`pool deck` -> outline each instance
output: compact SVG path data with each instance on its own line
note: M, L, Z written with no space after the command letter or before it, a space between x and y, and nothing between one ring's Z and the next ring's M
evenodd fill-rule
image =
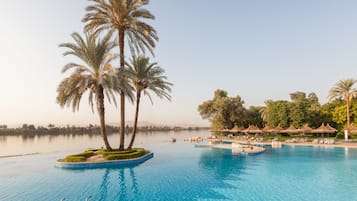
M357 143L345 142L339 142L339 141L332 144L327 144L308 142L278 142L282 145L301 146L314 146L333 147L340 147L357 148ZM222 139L212 139L215 141L219 141L244 144L249 144L257 146L261 146L272 145L272 142L262 141L264 142L258 142L245 140L231 139L224 138Z
M262 153L267 150L263 147L259 146L247 145L242 145L241 143L231 142L234 144L221 144L215 143L218 141L210 141L210 143L208 144L195 144L196 147L208 147L224 149L229 149L233 151L231 152L238 153L246 154L250 155L254 155Z

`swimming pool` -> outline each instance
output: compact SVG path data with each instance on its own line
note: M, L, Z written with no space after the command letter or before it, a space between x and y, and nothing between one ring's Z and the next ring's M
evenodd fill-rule
M174 144L164 142L146 145L156 154L153 158L134 168L109 169L71 170L55 168L53 161L67 153L54 153L4 159L0 160L0 201L60 200L64 198L68 201L81 201L90 196L92 201L127 200L249 200L312 200L316 201L325 200L357 200L357 149L347 148L337 148L290 146L284 146L280 148L268 148L266 152L255 156L242 156L232 155L231 150L210 148L195 148L193 144L181 141Z

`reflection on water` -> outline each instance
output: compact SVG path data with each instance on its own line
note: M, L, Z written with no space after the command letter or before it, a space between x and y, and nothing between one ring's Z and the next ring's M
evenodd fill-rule
M345 147L344 150L345 157L348 157L349 149L348 147Z
M6 142L6 138L7 140L6 136L0 136L0 142Z
M67 134L63 135L40 135L18 136L0 136L0 156L16 155L34 153L48 153L62 151L81 151L90 148L99 148L104 146L101 135L96 135L92 134L88 135L80 135ZM182 140L194 136L208 136L211 134L206 131L185 131L177 132L171 131L169 132L141 132L137 134L135 146L139 147L145 144L149 144L161 142L167 142L169 138L174 136L178 140ZM113 148L119 147L119 134L112 134L107 136ZM126 141L128 144L131 135L127 133L126 137Z
M124 169L105 169L101 182L98 193L99 201L103 201L115 199L116 200L135 200L140 199L137 178L136 179L134 168L126 168ZM107 189L111 187L113 189ZM94 196L96 195L91 195Z
M234 177L238 177L243 171L245 167L245 161L246 157L242 155L232 155L231 150L225 149L212 148L210 152L203 152L200 157L199 164L202 169L209 172L214 175L217 179L222 180L229 178L232 179L232 174L234 174Z
M109 169L106 169L105 172L104 176L103 174L103 179L101 184L100 187L100 193L101 191L100 196L101 194L100 198L100 201L108 200L107 199L108 194L108 190L109 182L108 184Z

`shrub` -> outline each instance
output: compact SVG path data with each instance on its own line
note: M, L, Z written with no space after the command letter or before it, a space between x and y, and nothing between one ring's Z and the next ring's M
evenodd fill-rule
M118 150L111 150L113 151L103 150L104 149L100 150L99 149L98 154L101 154L105 156L107 155L116 154L126 154L130 153L135 152L135 149L127 150L120 151Z
M344 139L345 138L343 133L338 133L335 137L335 139Z
M132 152L124 153L112 152L112 153L105 155L105 160L113 160L128 159L137 158L142 156L146 154L146 151L142 148L135 148L130 151Z
M70 155L65 158L65 162L83 162L87 160L87 158L91 157L92 156L96 154L94 152L90 150L87 150L82 153L73 155Z
M86 161L87 158L82 156L70 155L71 156L67 156L65 159L65 162L82 162Z

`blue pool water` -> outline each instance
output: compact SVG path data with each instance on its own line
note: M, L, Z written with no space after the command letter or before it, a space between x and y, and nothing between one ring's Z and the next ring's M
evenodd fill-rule
M153 200L157 201L178 200L195 200L199 201L214 200L248 200L261 201L278 200L345 201L357 200L357 149L289 146L284 146L280 148L268 148L266 152L256 156L242 156L232 155L231 150L208 148L195 148L191 143L181 141L174 144L163 142L146 145L155 153L155 157L134 168L107 169L73 170L54 168L54 161L67 153L61 152L20 157L0 159L0 201L40 201L44 200L59 201L64 198L68 201L84 201L86 197L91 196L90 200L96 201L129 200Z

